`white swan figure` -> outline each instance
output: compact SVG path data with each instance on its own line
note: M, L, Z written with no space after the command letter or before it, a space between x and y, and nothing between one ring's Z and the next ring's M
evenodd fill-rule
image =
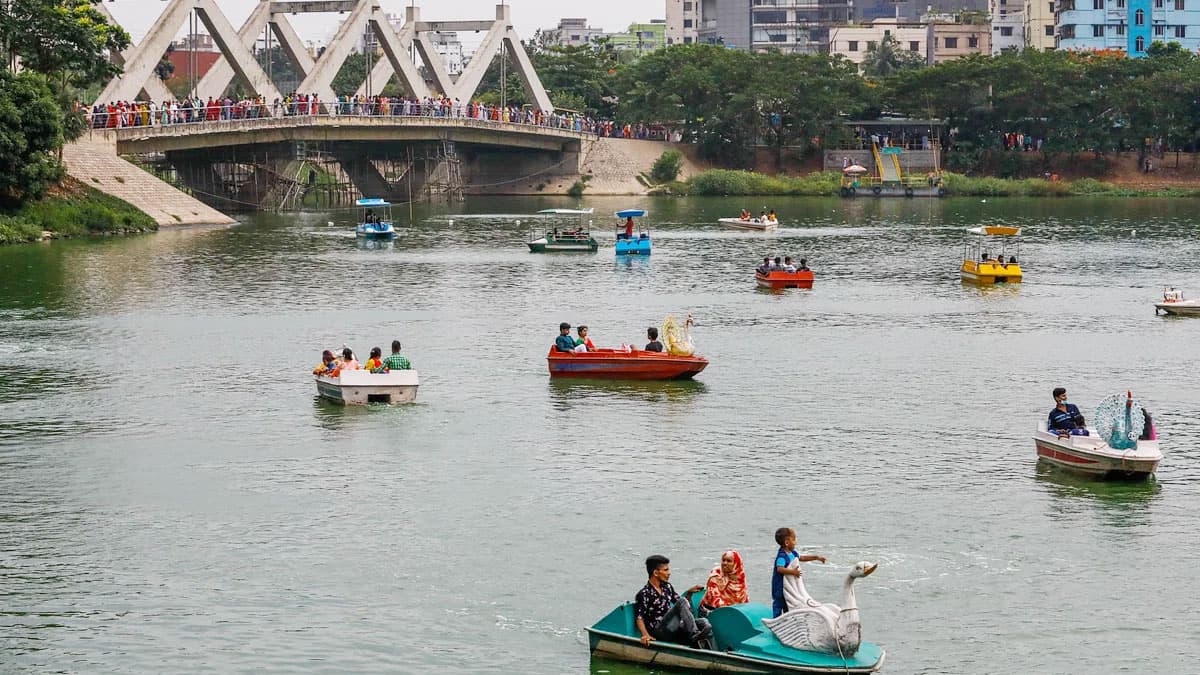
M861 624L853 584L856 579L870 575L879 566L875 563L859 562L851 571L843 585L843 596L841 606L830 603L820 603L809 595L800 576L788 576L783 579L785 597L789 611L774 619L765 619L763 623L769 627L782 644L799 649L839 655L848 658L856 653L861 643ZM799 560L793 560L789 567L798 568Z

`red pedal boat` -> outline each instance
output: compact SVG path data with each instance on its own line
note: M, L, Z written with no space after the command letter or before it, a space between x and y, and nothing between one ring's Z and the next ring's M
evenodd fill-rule
M653 352L637 350L629 351L602 349L586 352L558 352L552 346L547 357L550 377L570 377L600 379L643 380L663 380L690 379L705 369L709 361L703 357L674 355L664 352Z
M814 273L810 270L793 272L775 271L764 273L756 271L755 275L758 286L771 289L800 288L811 289L814 281Z

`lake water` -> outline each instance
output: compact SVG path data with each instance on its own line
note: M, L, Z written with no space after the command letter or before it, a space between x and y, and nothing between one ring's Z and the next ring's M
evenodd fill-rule
M0 672L179 672L646 673L641 668L590 660L584 628L638 590L649 553L669 555L677 589L702 582L725 548L738 548L746 559L751 599L767 601L776 527L796 527L802 552L825 554L830 564L805 564L808 588L818 599L836 601L841 580L856 561L879 561L879 571L857 584L865 637L888 649L887 673L1179 673L1196 671L1200 476L1200 320L1155 317L1151 304L1168 282L1200 295L1200 204L1189 201L771 199L785 225L774 235L717 227L715 218L764 205L761 199L584 199L603 245L595 255L533 255L523 246L529 229L576 222L519 215L575 203L545 199L474 199L453 208L421 208L393 245L367 246L352 237L352 212L252 216L233 229L166 231L154 235L0 248ZM1030 434L1052 405L1050 390L1060 384L1089 416L1104 395L1130 389L1154 412L1166 456L1155 482L1109 486L1038 469ZM600 346L639 341L669 313L695 315L693 339L712 364L692 383L610 384L551 382L544 358L561 322L586 323ZM416 405L342 408L318 402L309 373L323 348L350 344L361 357L399 337L423 380ZM1020 224L1024 285L982 289L959 284L964 228L986 223ZM812 291L757 291L751 271L762 255L806 256L818 279ZM649 259L613 260L611 211L647 207L656 250Z

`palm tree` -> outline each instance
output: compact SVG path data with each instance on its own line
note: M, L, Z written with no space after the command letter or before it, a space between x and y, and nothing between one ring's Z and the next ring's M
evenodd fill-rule
M884 36L881 41L868 47L862 65L864 74L869 77L876 78L885 78L891 76L904 69L921 65L920 55L916 52L906 51L901 50L895 37L889 34Z

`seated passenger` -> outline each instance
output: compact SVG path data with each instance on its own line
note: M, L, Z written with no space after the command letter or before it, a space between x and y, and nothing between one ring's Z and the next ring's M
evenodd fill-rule
M618 233L618 239L622 238L627 240L632 238L634 230L634 221L632 217L628 217L625 224L625 229L624 233Z
M338 365L333 353L331 350L324 350L322 354L321 364L312 370L314 375L328 375L337 369Z
M764 257L761 265L756 268L757 272L765 275L769 272L770 268L770 257Z
M783 267L781 258L777 256L772 262L771 267L770 266L771 271L782 271Z
M644 350L644 351L657 352L664 352L664 345L658 340L659 333L658 329L654 327L650 327L647 331L647 336L649 341Z
M772 223L777 223L777 217L773 209L768 213L767 220Z
M802 272L806 271L810 271L810 270L806 263L806 259L802 258L799 261L799 265L796 270Z
M740 555L735 549L723 552L719 565L712 570L708 579L705 592L700 604L700 613L702 617L716 608L749 602L743 563Z
M1010 264L1017 264L1017 260L1014 256L1010 256L1008 262Z
M376 372L382 369L381 347L373 347L370 352L368 360L363 366L362 368L371 372Z
M1076 406L1067 402L1067 396L1065 388L1059 387L1053 390L1052 394L1057 405L1050 411L1047 424L1047 430L1051 433L1055 433L1062 438L1071 435L1090 436L1085 426L1085 419Z
M696 618L692 610L691 596L703 589L699 586L694 586L686 591L682 598L669 583L670 574L669 559L660 555L650 555L645 562L649 578L647 583L636 595L634 608L635 626L641 636L641 643L645 646L658 639L704 649L712 649L712 627L706 619Z
M382 363L382 367L380 372L388 372L394 370L407 370L411 369L411 363L407 358L400 354L402 346L398 340L393 340L391 347L391 354Z
M792 263L792 259L789 257L785 257L783 267L784 271L789 273L793 273L797 271L796 266Z
M575 345L575 341L570 335L570 324L566 322L560 323L560 335L556 338L555 345L556 351L562 353L569 353L574 351Z
M342 351L342 358L338 367L339 370L356 370L360 367L352 350L348 347L344 347Z
M749 211L743 208L738 218L743 221L748 221L751 219L751 215Z
M579 352L595 351L597 349L588 336L588 327L585 325L579 325L577 329L578 336L575 340L575 346L574 351Z

